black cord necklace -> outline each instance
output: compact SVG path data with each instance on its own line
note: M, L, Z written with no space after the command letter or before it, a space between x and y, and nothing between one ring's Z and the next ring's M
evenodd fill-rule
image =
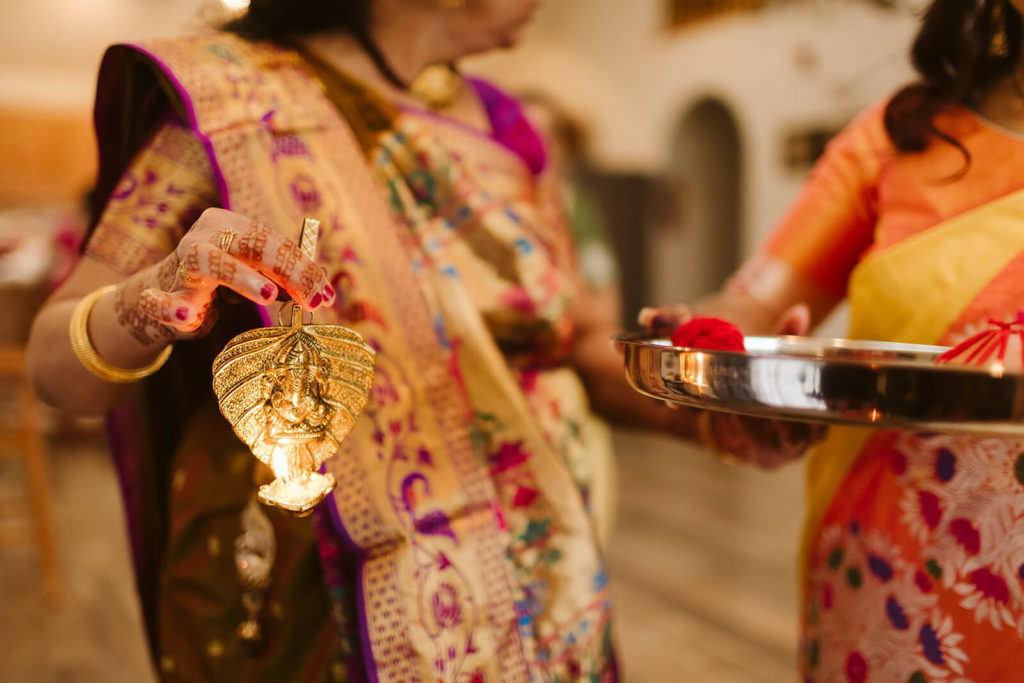
M366 54L370 57L378 71L391 85L400 90L405 91L409 91L409 84L402 80L391 67L383 54L365 30L357 30L352 32L354 37Z
M461 88L461 76L454 64L437 64L426 67L412 82L405 82L394 70L366 30L353 31L353 36L364 51L368 55L382 77L398 90L412 94L433 109L438 110L444 109L452 104L457 97Z

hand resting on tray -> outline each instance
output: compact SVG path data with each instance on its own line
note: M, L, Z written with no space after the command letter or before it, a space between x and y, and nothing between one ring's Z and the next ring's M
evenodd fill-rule
M700 437L705 446L725 462L744 462L768 469L772 469L804 455L809 448L825 437L827 427L813 423L752 417L730 413L711 411L699 411ZM740 329L723 319L705 316L696 318L690 308L683 304L659 309L642 309L638 321L655 337L671 337L675 345L714 350L742 350ZM807 305L795 304L776 319L772 331L776 334L806 334L810 324L810 315Z

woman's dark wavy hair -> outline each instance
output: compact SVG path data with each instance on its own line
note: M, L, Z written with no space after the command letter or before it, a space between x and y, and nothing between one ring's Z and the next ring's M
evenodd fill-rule
M355 33L366 32L369 22L371 0L252 0L245 14L227 23L223 29L249 39L281 42L298 35L336 29L344 29Z
M886 130L896 148L904 152L922 152L935 138L953 145L964 154L966 162L970 164L970 155L960 142L935 126L934 118L949 105L959 104L973 108L993 85L1013 72L1021 53L1022 21L1020 13L1006 0L934 0L924 14L922 24L911 49L911 61L919 76L919 80L903 88L889 102L884 116ZM1006 45L1005 54L993 54L991 47L1000 31L1005 31Z

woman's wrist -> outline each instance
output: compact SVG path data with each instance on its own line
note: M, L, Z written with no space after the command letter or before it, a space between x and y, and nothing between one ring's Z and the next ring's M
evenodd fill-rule
M696 409L667 403L659 400L660 422L661 431L683 439L699 442L700 438L699 421L700 411Z
M90 332L90 324L93 312L98 302L105 297L115 293L118 285L107 285L94 290L77 301L71 313L68 330L72 350L80 364L94 376L107 382L118 383L130 383L146 377L160 369L167 360L171 352L171 345L166 345L154 359L145 365L126 367L111 362L98 351L92 339L97 335Z
M119 368L131 369L144 367L156 360L175 339L175 334L171 329L153 320L139 306L139 294L152 284L149 278L141 271L104 293L92 305L87 322L88 336L97 355L109 364Z
M177 338L176 332L171 328L159 322L153 315L154 311L147 311L143 302L142 293L148 289L169 289L179 262L177 257L173 252L162 261L134 274L119 284L111 295L110 300L99 304L108 312L119 327L134 339L141 348L159 350Z

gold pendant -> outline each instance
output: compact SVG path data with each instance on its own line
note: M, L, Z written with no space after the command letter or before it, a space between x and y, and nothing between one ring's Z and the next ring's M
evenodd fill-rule
M213 361L213 386L221 411L239 437L259 460L270 466L277 478L258 490L259 501L301 514L307 514L337 485L332 475L318 473L321 464L334 454L366 405L374 374L374 352L356 332L342 326L305 324L301 307L291 303L291 325L253 329L232 339ZM314 257L319 222L306 218L299 244L307 256Z
M462 86L462 79L459 73L452 65L444 64L434 64L426 67L415 77L409 87L409 92L429 106L432 110L442 110L452 105L460 94Z

